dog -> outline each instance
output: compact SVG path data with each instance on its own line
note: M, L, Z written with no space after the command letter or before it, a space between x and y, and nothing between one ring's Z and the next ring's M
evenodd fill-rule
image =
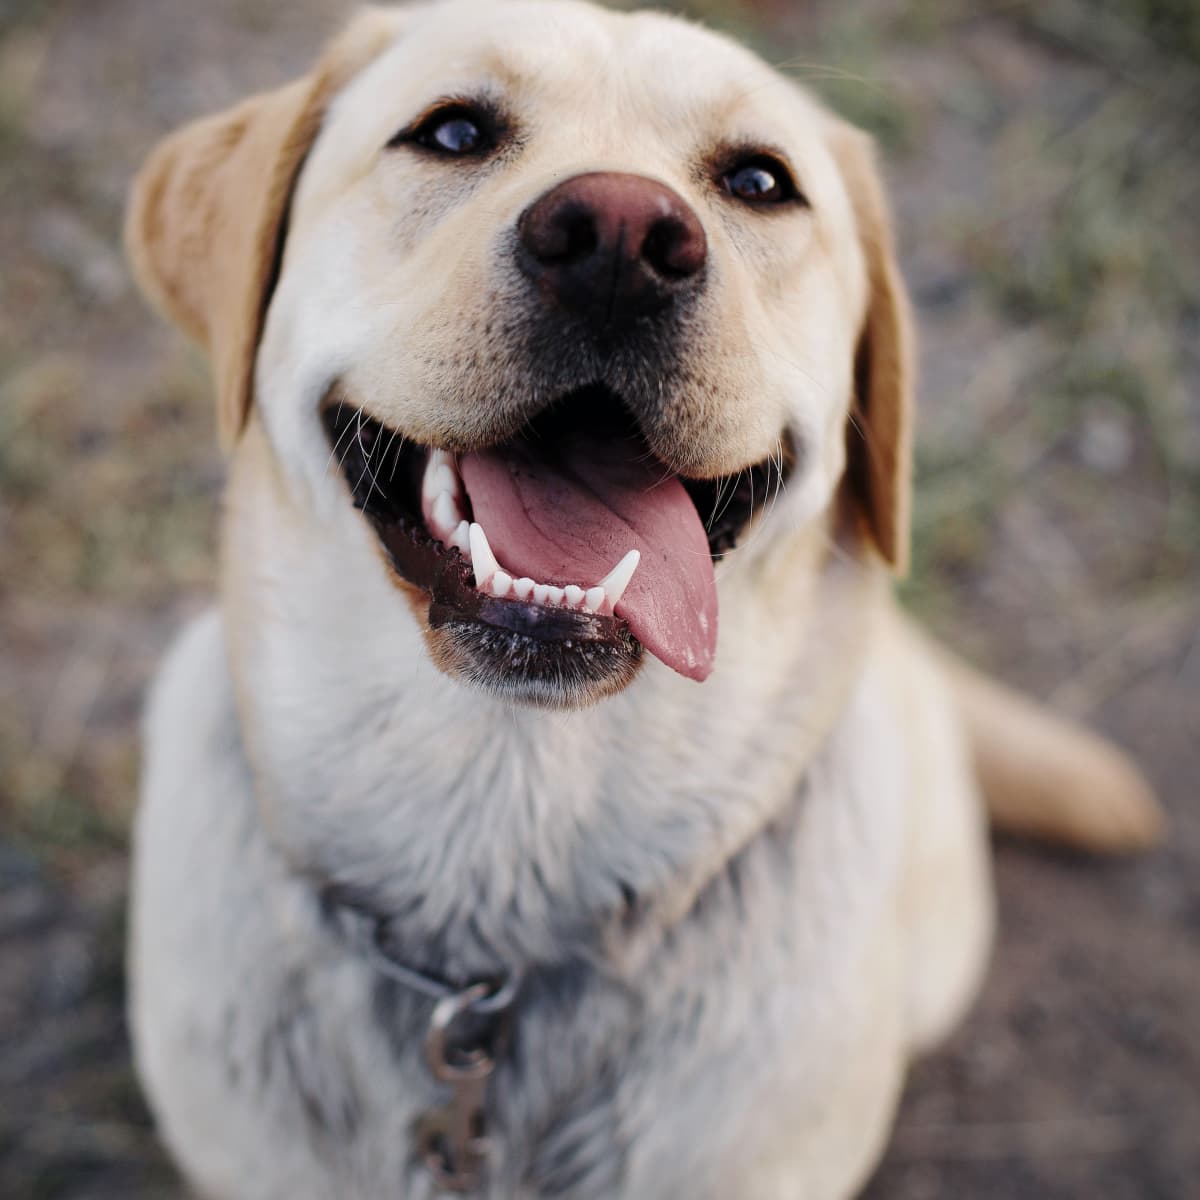
M574 0L451 0L360 14L303 79L182 129L155 151L133 185L126 239L144 291L210 354L230 475L223 516L220 600L171 649L149 702L131 914L131 1019L138 1069L166 1142L197 1192L221 1200L381 1200L386 1197L838 1198L858 1192L883 1150L907 1064L954 1028L981 984L994 920L983 795L995 824L1097 850L1147 846L1161 828L1155 799L1120 752L966 668L906 621L890 593L907 560L915 348L872 143L744 48L675 16L607 12Z

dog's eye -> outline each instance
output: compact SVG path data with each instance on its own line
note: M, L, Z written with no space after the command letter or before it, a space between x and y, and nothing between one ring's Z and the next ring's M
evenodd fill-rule
M457 115L439 121L429 130L421 140L428 148L435 149L458 155L464 155L478 152L485 142L485 133L476 122L463 115Z
M445 156L463 157L482 156L495 146L495 134L490 120L484 113L467 106L456 106L451 108L442 108L428 116L413 128L394 139L393 144L404 141Z
M760 155L739 161L725 171L721 178L722 186L730 196L748 205L765 207L803 199L787 167L782 163L770 156Z

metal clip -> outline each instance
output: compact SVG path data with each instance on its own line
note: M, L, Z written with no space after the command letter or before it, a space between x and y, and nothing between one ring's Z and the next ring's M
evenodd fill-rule
M481 1183L488 1152L485 1123L486 1083L494 1071L503 1033L500 1023L505 1023L518 988L515 979L497 989L483 982L441 999L433 1011L424 1045L426 1062L435 1078L451 1086L452 1094L449 1104L424 1116L418 1124L417 1139L424 1161L442 1189L463 1194L475 1190Z

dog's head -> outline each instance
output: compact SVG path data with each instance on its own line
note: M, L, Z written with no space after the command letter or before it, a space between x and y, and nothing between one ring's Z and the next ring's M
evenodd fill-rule
M367 10L303 80L183 129L157 150L136 183L127 233L143 285L213 356L223 439L233 448L252 424L270 447L282 489L317 522L349 510L376 553L364 568L395 580L440 667L505 695L552 704L581 704L623 688L647 651L682 674L703 680L718 648L714 559L733 553L755 525L774 546L848 501L866 541L894 568L906 559L911 407L908 314L870 143L744 49L669 16L611 14L569 0L453 0L400 10Z

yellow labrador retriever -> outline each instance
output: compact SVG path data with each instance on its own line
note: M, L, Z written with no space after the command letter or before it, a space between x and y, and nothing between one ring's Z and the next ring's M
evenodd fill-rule
M162 671L149 712L133 908L133 1021L139 1067L166 1140L199 1193L222 1200L389 1200L456 1192L490 1197L831 1198L854 1195L882 1150L907 1061L946 1033L970 1002L987 960L992 906L979 780L1002 824L1099 848L1132 848L1154 837L1155 803L1118 753L946 660L896 614L888 579L905 565L910 487L912 336L870 143L744 49L666 15L615 15L572 0L452 1L362 14L305 79L185 128L157 150L135 184L127 237L145 290L211 354L230 470L219 606L182 636Z

